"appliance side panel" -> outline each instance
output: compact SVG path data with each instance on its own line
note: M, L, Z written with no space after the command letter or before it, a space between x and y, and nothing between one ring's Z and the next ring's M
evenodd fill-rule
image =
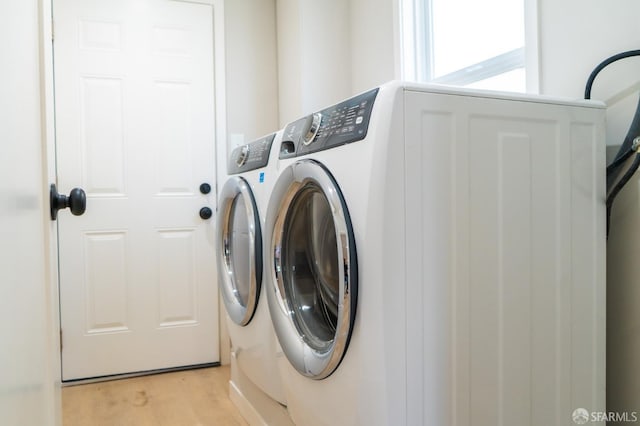
M538 140L538 123L532 125L526 120L514 120L499 113L492 116L472 115L469 120L470 178L470 208L471 298L472 396L472 418L481 417L494 424L515 424L522 420L522 413L530 413L532 400L531 389L532 307L530 303L533 287L532 266L533 220L531 208L533 202L532 143ZM484 387L490 392L479 392Z
M484 100L467 103L473 110L469 119L469 192L470 320L470 415L474 424L566 424L574 409L585 406L589 411L603 410L604 332L604 210L603 197L604 145L597 121L603 110L525 102Z
M407 419L417 424L492 425L531 424L565 425L575 408L604 409L604 144L601 140L603 110L519 100L476 98L442 94L408 93L406 103L406 251L407 297Z
M522 413L531 414L532 358L532 307L530 303L533 288L532 265L533 224L532 211L534 182L532 178L532 145L545 138L540 133L549 133L545 122L543 132L539 131L540 124L526 118L514 117L501 103L489 104L486 109L473 108L468 121L470 162L469 167L469 209L470 301L470 359L471 417L474 423L480 418L483 424L514 424L522 421Z

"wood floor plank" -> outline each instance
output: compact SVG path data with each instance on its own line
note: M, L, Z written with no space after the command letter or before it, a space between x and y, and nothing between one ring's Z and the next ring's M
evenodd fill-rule
M229 398L228 385L230 371L228 366L224 366L168 373L68 387L62 388L63 426L180 426L247 425Z

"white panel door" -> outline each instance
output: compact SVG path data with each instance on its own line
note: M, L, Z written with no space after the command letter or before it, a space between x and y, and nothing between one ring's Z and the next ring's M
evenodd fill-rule
M86 214L76 217L63 210L59 215L61 321L63 334L62 368L64 380L69 380L209 363L219 361L217 292L212 221L200 218L199 210L206 206L215 211L215 193L203 194L198 189L205 182L215 188L215 158L213 12L211 5L165 0L54 0L56 125L58 188L65 195L75 186L81 186L87 193Z

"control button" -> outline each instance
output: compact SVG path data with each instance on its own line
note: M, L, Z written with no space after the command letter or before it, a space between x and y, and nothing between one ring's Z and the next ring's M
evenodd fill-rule
M363 118L362 116L358 116L356 119L355 123L357 124L361 124L363 122Z

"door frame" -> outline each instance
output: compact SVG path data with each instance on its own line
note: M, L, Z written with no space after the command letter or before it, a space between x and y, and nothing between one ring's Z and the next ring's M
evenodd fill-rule
M54 54L53 43L55 32L53 12L53 0L39 0L40 8L39 12L40 50L42 103L41 107L43 124L43 152L45 157L43 175L45 180L42 184L44 201L49 199L48 191L50 183L57 183L55 123L54 68ZM214 76L214 97L216 143L214 148L217 168L226 167L226 143L220 143L226 140L226 100L224 18L224 0L167 0L210 5L213 10L213 18ZM62 384L61 360L61 348L60 295L58 248L58 231L57 222L51 220L44 229L49 229L45 236L45 255L49 266L48 275L50 283L49 305L51 310L47 314L51 319L52 334L54 338L52 345L60 350L54 352L56 358L53 362L54 367L53 376L57 384ZM224 308L219 300L219 336L221 364L228 364L230 359L230 351L229 336L224 325ZM216 204L217 207L218 178L214 187Z

